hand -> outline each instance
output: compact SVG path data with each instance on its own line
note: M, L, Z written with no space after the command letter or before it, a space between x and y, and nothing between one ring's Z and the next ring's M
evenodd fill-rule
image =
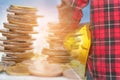
M62 0L62 4L69 5L70 7L71 3L71 0Z
M67 6L71 6L72 3L71 0L61 0L61 4L57 6L59 8L65 6L63 7Z
M76 20L72 17L74 17L73 14L74 16L74 11L75 11L73 7L71 7L72 0L60 0L62 1L61 5L58 6L59 18L60 23L64 24L69 26L69 28L74 29L76 29L78 26L80 19L81 21L82 15L82 11L80 9L79 13L81 13L79 16L79 14L77 15L81 18L78 20Z

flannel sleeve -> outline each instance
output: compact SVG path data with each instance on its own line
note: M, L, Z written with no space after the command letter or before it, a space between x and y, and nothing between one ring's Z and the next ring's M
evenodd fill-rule
M83 15L82 10L81 9L85 7L88 3L88 0L71 0L72 4L70 5L72 6L74 10L73 17L74 20L79 22L81 19Z

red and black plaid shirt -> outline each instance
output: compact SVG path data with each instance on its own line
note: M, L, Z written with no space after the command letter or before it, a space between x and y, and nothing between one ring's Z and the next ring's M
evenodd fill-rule
M93 78L96 80L120 80L120 0L91 0L91 20L92 28L91 26L92 36L92 46L90 56L88 62L90 71L93 75Z
M90 0L91 8L91 24L92 40L92 44L90 54L88 61L88 67L92 75L94 80L120 80L120 0ZM77 0L75 1L79 1L81 0Z

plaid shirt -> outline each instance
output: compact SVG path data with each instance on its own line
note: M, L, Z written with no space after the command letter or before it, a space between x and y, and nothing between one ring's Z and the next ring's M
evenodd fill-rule
M94 80L120 80L120 0L90 0L91 6L91 25L92 39L92 43L90 53L88 60L88 66L89 70L92 75ZM79 2L81 0L75 0ZM76 4L75 6L77 6Z
M91 21L92 41L92 45L89 58L88 61L88 67L92 75L94 80L120 80L120 0L90 0L91 2Z

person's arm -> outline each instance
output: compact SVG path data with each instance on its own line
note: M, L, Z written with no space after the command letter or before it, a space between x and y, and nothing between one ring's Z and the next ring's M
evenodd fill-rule
M79 22L84 14L82 12L82 8L83 8L88 4L88 0L72 0L72 4L71 5L74 9L74 11L73 18L77 21Z
M66 4L70 6L71 6L72 2L72 0L62 0L62 4Z
M62 0L62 4L65 4L70 6L76 8L80 9L85 7L88 3L88 0Z
M88 0L72 0L72 6L76 8L81 9L85 7L88 3Z
M78 27L79 23L80 22L83 15L82 12L82 8L86 6L88 1L89 0L61 0L62 3L58 6L59 14L59 18L60 22L62 22L69 25L70 23L70 27L68 28L72 28L76 29Z

